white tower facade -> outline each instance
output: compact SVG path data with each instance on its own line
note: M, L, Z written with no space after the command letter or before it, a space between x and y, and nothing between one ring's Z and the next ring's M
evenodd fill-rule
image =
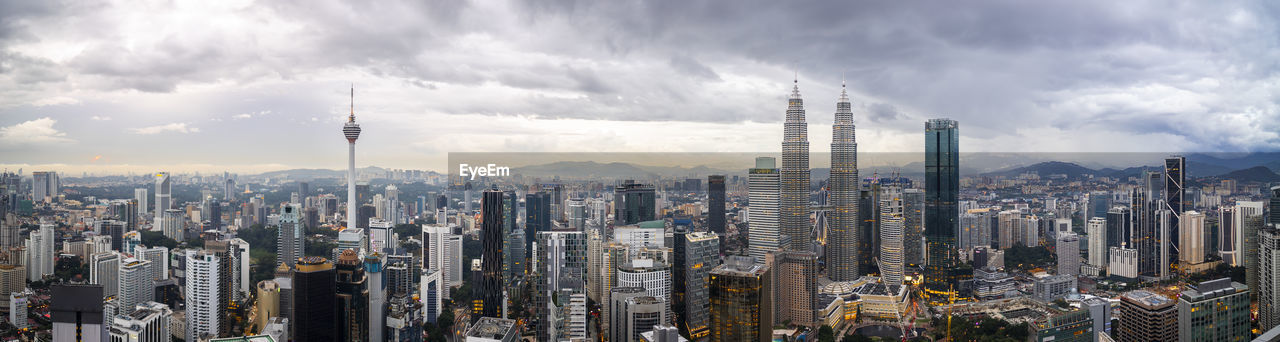
M1205 224L1205 215L1196 211L1189 211L1182 214L1179 222L1179 237L1181 250L1179 254L1180 261L1190 264L1197 264L1205 262L1205 236L1204 232Z
M881 243L880 254L880 264L883 280L886 285L901 286L903 282L905 273L904 254L904 233L905 229L901 191L890 187L881 195L880 208L881 221L880 226ZM853 249L856 254L856 247L848 247Z
M164 218L163 213L164 215L165 210L170 209L171 203L171 183L170 174L166 172L160 172L156 174L155 185L156 188L155 193L156 198L154 211L155 217L154 222L161 222Z
M360 205L357 201L356 190L355 151L355 144L361 132L360 125L355 123L354 112L354 90L352 87L352 102L349 120L343 125L343 133L349 144L349 151L347 181L348 194L347 203L347 216L346 218L348 227L356 227L357 211Z
M218 311L219 305L220 277L218 273L222 260L213 252L203 251L189 251L186 257L186 272L187 280L185 288L186 316L186 324L185 341L198 341L201 336L217 336L220 326Z
M1087 223L1088 245L1088 264L1100 267L1105 267L1109 260L1107 253L1108 249L1106 243L1107 236L1106 233L1106 220L1101 217L1090 218Z
M776 159L769 157L758 157L754 168L749 170L748 183L748 193L750 204L748 208L748 256L752 257L758 263L764 263L767 253L777 250L780 246L779 212L780 180L779 171L776 167Z
M53 275L54 271L54 256L55 256L53 231L55 227L51 224L41 224L38 230L30 232L26 244L28 280L33 281L40 280L47 276Z

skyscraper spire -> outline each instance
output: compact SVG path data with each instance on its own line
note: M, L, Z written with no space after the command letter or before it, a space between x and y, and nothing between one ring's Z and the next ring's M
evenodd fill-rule
M801 98L798 88L798 71L795 78L793 81L793 90L791 96L790 94L790 99L797 100Z
M354 85L352 84L351 88L350 107L350 111L349 122L354 122Z

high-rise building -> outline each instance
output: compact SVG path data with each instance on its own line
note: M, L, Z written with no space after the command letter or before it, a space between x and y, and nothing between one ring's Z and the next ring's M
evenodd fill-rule
M0 299L7 299L9 294L21 292L25 291L26 287L26 274L25 267L20 265L6 264L0 264ZM6 305L9 303L0 303L0 305Z
M1101 336L1105 336L1110 340L1110 333L1112 329L1112 309L1110 301L1104 298L1098 297L1091 297L1081 301L1082 307L1088 311L1093 323L1093 330L1094 334L1090 340L1094 342L1101 342Z
M137 204L137 213L139 217L143 216L147 216L150 212L148 208L149 203L148 200L148 190L145 188L138 188L133 190L135 194L134 199ZM135 216L135 220L139 219Z
M1182 156L1170 156L1164 160L1164 178L1163 191L1164 209L1170 211L1169 235L1173 253L1178 255L1183 251L1178 237L1182 236L1180 228L1180 220L1185 211L1184 190L1186 183L1186 158ZM1172 260L1183 260L1178 257Z
M690 232L684 228L675 231L673 254L673 290L671 298L677 328L692 339L701 339L709 335L709 296L707 292L710 271L719 265L719 238L715 232Z
M363 202L357 200L356 182L357 178L355 167L355 144L361 132L360 124L355 123L354 110L354 89L352 88L350 113L348 120L343 127L343 132L344 136L348 142L349 150L347 181L347 212L345 218L347 221L347 227L357 227L357 223L352 221L358 219L357 209Z
M284 317L281 310L280 302L281 292L280 284L273 280L267 279L259 282L256 286L257 294L255 306L256 310L255 320L253 326L259 328L264 327L267 323L269 318L276 317Z
M1256 289L1252 295L1253 301L1259 301L1259 295L1266 289L1259 283L1261 270L1264 268L1260 266L1260 233L1264 228L1264 217L1263 202L1257 201L1237 201L1234 209L1233 224L1240 232L1236 244L1240 249L1237 254L1241 256L1246 272L1246 286L1250 289ZM1275 324L1280 325L1280 316L1278 316Z
M394 253L398 246L398 239L394 232L394 222L378 219L374 219L370 221L368 232L369 232L369 251L385 254Z
M709 286L711 331L710 340L714 342L743 341L767 341L772 339L773 313L773 301L772 276L768 267L755 262L749 257L730 256L724 264L716 267L710 274Z
M931 302L946 301L957 285L962 274L972 274L959 261L956 245L956 232L958 215L959 173L958 122L948 119L933 119L926 122L925 129L925 225L928 258L924 273L924 295Z
M517 228L507 232L505 236L504 255L504 280L507 284L511 284L517 281L517 279L522 279L526 271L525 234L521 229Z
M568 285L559 283L564 279L572 274L577 274L576 278L581 278L581 273L585 270L587 262L587 243L585 233L577 231L544 231L537 234L536 251L531 272L534 291L534 300L539 318L544 318L537 323L536 330L540 340L548 340L552 338L552 322L544 319L551 316L550 305L555 294ZM503 295L500 288L498 296Z
M100 229L100 233L110 237L111 250L122 252L133 252L124 247L124 235L127 230L126 225L123 221L113 220L104 220L99 222Z
M355 250L348 249L342 251L335 262L338 317L338 341L369 341L371 330L381 328L369 325L369 295L372 287L368 285L370 278L366 277L361 258Z
M620 309L616 312L622 324L619 336L613 336L612 341L641 342L641 334L653 330L655 326L666 324L670 317L665 309L668 303L667 298L648 296L627 297L623 302Z
M219 274L222 269L221 265L224 261L217 254L210 251L199 251L193 250L187 252L186 257L185 319L186 324L185 341L196 341L201 338L216 337L221 327L223 319L220 314L223 303L219 296L225 284L221 283Z
M168 238L178 241L185 241L184 213L182 210L174 209L170 209L156 213L164 218L159 223L162 233Z
M790 246L785 246L788 250L801 251L810 251L812 247L810 238L809 205L810 170L809 165L809 144L803 104L798 88L797 79L789 97L784 126L784 139L782 143L782 160L780 172L780 212L779 221L782 233L790 238Z
M33 178L32 195L33 202L43 202L47 203L56 199L60 191L60 181L57 173L52 171L37 171L32 173Z
M347 228L338 232L336 244L337 245L338 253L345 250L354 250L358 253L371 251L369 248L368 234L366 234L364 229L360 228Z
M8 322L17 329L25 329L29 327L28 312L28 297L26 292L13 292L8 295L9 311Z
M448 298L448 288L455 286L459 286L463 284L462 273L462 236L453 233L451 227L440 225L423 225L423 241L422 250L424 268L440 270L445 286L444 296Z
M1119 306L1120 311L1118 332L1116 342L1174 341L1178 340L1178 311L1174 301L1161 295L1144 290L1137 290L1122 294Z
M1259 310L1258 321L1259 328L1264 331L1280 325L1280 230L1268 228L1260 231L1257 238L1258 244L1258 255L1253 258L1258 261L1256 265L1257 269L1252 271L1256 275L1248 281L1257 283L1257 287L1246 287L1254 290Z
M54 266L56 252L54 242L54 225L41 223L39 229L30 232L26 244L26 265L29 281L37 281L54 274Z
M290 320L294 326L294 339L298 341L337 341L339 326L337 314L337 285L334 265L324 258L320 257L305 257L298 260L293 276L293 311Z
M120 305L118 314L126 314L141 303L154 300L154 275L151 262L146 260L140 260L136 258L126 258L121 262L119 272L119 295L116 299Z
M532 247L536 239L536 233L544 231L548 231L552 229L551 222L551 198L549 193L541 191L525 195L525 232L526 244L525 249L527 258L531 257L533 251Z
M1233 266L1239 266L1243 264L1243 260L1238 254L1238 246L1236 242L1239 238L1240 230L1234 220L1234 207L1223 205L1217 208L1218 219L1217 241L1215 247L1223 263Z
M1137 248L1133 241L1133 213L1128 207L1118 206L1108 210L1105 217L1106 243L1106 248L1115 247Z
M151 275L153 280L163 280L169 278L169 272L170 258L168 248L162 246L150 247L139 246L134 248L137 259L150 261L150 267ZM245 250L246 254L248 250L246 246ZM245 262L248 262L247 257ZM244 273L247 277L247 272Z
M668 265L652 259L634 259L629 262L620 264L617 268L617 287L643 287L647 296L665 299L670 298L672 286L672 273ZM666 317L671 317L670 300L664 300L663 304L667 312Z
M368 342L382 342L384 338L384 331L387 326L387 293L385 281L383 255L377 251L363 257L363 265L367 274L368 284L367 288L368 296L367 310Z
M280 225L277 234L278 234L277 249L278 261L285 263L291 267L295 265L298 258L304 257L305 233L304 228L300 223L300 219L297 207L293 203L282 205L280 216Z
M103 300L102 285L74 285L56 284L51 287L49 308L52 325L52 337L54 341L69 341L78 342L105 341L109 336L104 325Z
M1080 274L1080 237L1072 233L1065 233L1059 235L1056 240L1057 264L1057 274L1062 275L1070 275L1075 276Z
M423 305L423 311L422 316L425 321L431 323L436 323L437 318L443 313L443 302L444 298L443 294L446 287L443 280L441 271L436 269L423 269L419 284L420 288L419 291L420 299Z
M114 297L118 295L119 275L121 256L118 252L112 251L107 252L91 255L90 272L90 284L94 284L101 285L104 297Z
M615 287L610 290L609 300L604 311L608 314L602 315L609 324L604 325L607 332L607 340L612 341L627 341L632 338L626 332L627 325L624 321L628 318L626 314L626 308L627 300L637 297L648 296L644 288L640 287Z
M1107 243L1106 219L1102 217L1094 217L1089 219L1086 225L1086 230L1088 242L1088 264L1104 268L1108 261L1107 252L1108 248Z
M1251 340L1250 323L1250 307L1249 290L1245 285L1233 282L1229 277L1203 282L1198 285L1188 285L1188 289L1180 293L1177 306L1178 318L1178 336L1180 342L1201 342L1246 341Z
M904 251L904 207L901 192L891 185L882 193L880 201L880 239L879 262L881 277L885 284L891 286L902 286L905 274Z
M725 175L710 175L708 178L708 185L707 192L708 200L707 221L708 231L716 234L721 241L719 243L721 250L725 247L723 241L725 234L726 223L725 202Z
M1144 186L1133 189L1130 196L1133 215L1133 233L1131 246L1139 250L1139 275L1155 279L1165 279L1171 267L1170 259L1171 255L1170 248L1174 246L1169 242L1178 236L1171 234L1177 229L1172 227L1176 219L1173 211L1168 208L1164 199L1166 184L1161 173L1157 172L1147 172L1144 177Z
M842 84L842 91L837 103L833 127L833 138L831 146L831 164L828 195L831 208L829 213L826 255L827 273L829 278L835 281L851 281L860 276L858 254L858 205L860 181L857 164L857 148L853 115L847 94Z
M587 213L585 201L578 198L574 198L566 201L565 203L567 223L568 223L567 227L572 230L585 231L587 219Z
M17 215L11 212L0 214L4 219L0 221L0 247L7 249L13 247L17 247L22 244L20 235L21 227L18 221Z
M794 325L814 327L818 324L816 300L817 292L817 256L812 252L780 251L771 254L772 258L768 264L769 268L773 270L773 277L775 305L774 317L777 322L789 321Z
M152 222L161 222L164 218L163 213L167 210L172 208L171 196L172 186L169 173L165 172L160 172L156 174L155 183L155 218Z
M748 256L752 257L755 261L761 263L765 262L765 255L782 247L780 243L779 216L780 173L776 166L776 159L769 157L757 157L755 163L755 167L749 170L748 187L749 206L748 211Z
M155 302L148 301L133 307L122 310L122 314L115 317L109 331L111 342L164 342L171 341L170 325L173 312L167 305Z
M626 180L615 188L614 195L615 214L614 219L615 225L628 225L646 221L651 221L655 219L657 210L656 203L656 194L654 186L637 183L632 180Z
M482 257L482 279L479 287L484 307L482 316L502 318L504 309L504 284L502 278L504 261L502 247L505 243L505 236L503 232L503 192L494 189L484 191L482 199L482 211L481 242L483 246Z
M1199 264L1205 262L1205 215L1195 211L1188 211L1183 213L1178 221L1180 225L1179 232L1180 250L1179 257L1181 262L1188 264Z
M925 195L923 189L903 189L902 196L903 201L904 243L904 262L913 268L917 268L924 263L923 248L924 199ZM985 246L990 243L990 230L989 228L975 234ZM989 226L989 220L983 227Z

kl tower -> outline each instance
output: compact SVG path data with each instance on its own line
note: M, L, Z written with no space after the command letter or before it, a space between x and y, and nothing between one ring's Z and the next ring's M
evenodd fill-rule
M351 106L349 120L343 125L343 133L349 144L348 172L347 175L348 179L347 190L348 194L347 203L347 228L356 228L357 210L359 206L357 202L356 190L355 151L356 141L361 132L360 126L355 122L354 111L354 89L352 86L351 95Z

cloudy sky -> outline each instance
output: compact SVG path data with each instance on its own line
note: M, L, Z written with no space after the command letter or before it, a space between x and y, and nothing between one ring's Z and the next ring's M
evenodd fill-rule
M447 152L591 151L777 151L780 145L786 98L796 74L807 105L813 151L828 150L834 102L844 79L854 102L861 151L921 151L923 120L936 116L960 120L962 151L1273 151L1280 148L1278 5L1264 1L1069 1L1028 3L1024 1L921 2L695 1L146 1L3 1L0 11L0 166L105 173L156 169L249 172L290 167L343 168L347 152L339 129L348 112L350 88L354 83L356 116L365 131L358 143L359 165L442 170Z

